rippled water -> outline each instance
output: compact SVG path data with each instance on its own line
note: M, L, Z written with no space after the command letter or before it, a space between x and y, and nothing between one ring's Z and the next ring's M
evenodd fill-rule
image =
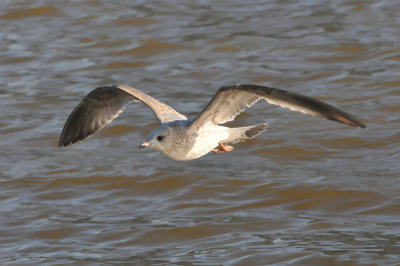
M400 7L397 1L199 1L195 2L183 1L20 1L0 2L0 110L1 114L0 129L0 261L2 265L91 265L95 264L160 265L388 265L400 262L400 130L400 78ZM58 138L67 116L86 93L98 86L106 84L129 84L171 105L181 112L192 116L201 110L219 87L235 83L260 83L317 97L356 115L368 125L368 130L361 130L295 113L261 103L240 116L235 126L269 121L268 130L256 139L237 145L235 151L221 155L210 154L195 161L176 162L152 150L140 151L136 148L157 124L155 116L140 104L132 105L110 126L80 145L64 149L57 148Z

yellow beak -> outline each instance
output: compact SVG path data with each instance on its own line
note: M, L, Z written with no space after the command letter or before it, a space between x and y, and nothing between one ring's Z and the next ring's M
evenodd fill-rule
M142 143L139 147L139 149L144 148L150 146L150 143L146 141Z

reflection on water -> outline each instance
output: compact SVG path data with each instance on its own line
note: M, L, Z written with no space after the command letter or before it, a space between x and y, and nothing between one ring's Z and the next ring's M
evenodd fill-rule
M0 19L0 69L1 133L0 164L0 232L1 264L89 264L96 263L204 265L226 264L241 265L287 264L292 265L377 265L398 263L400 251L399 196L399 83L399 19L396 1L321 1L294 1L164 2L139 2L94 0L62 3L13 1L1 4ZM154 151L140 151L136 148L157 124L154 115L140 104L132 105L111 125L82 144L66 149L57 148L58 137L69 113L87 92L98 86L111 83L132 85L171 105L190 117L200 111L220 86L238 83L262 83L318 97L360 117L368 126L368 130L360 130L298 114L263 104L259 104L239 117L235 125L245 125L269 121L267 132L255 139L238 145L233 152L222 155L210 154L195 161L175 162Z

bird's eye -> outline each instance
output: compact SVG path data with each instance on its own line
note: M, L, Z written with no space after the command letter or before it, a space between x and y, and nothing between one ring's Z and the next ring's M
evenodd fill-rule
M158 138L157 139L158 141L162 141L164 138L165 137L160 135L156 137Z

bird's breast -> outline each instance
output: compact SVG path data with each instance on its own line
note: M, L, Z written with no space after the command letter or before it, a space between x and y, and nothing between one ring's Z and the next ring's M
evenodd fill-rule
M189 160L201 157L209 152L219 144L217 143L228 138L229 134L226 127L210 124L202 126L199 130L194 138L193 142L190 149L185 155L186 160Z

